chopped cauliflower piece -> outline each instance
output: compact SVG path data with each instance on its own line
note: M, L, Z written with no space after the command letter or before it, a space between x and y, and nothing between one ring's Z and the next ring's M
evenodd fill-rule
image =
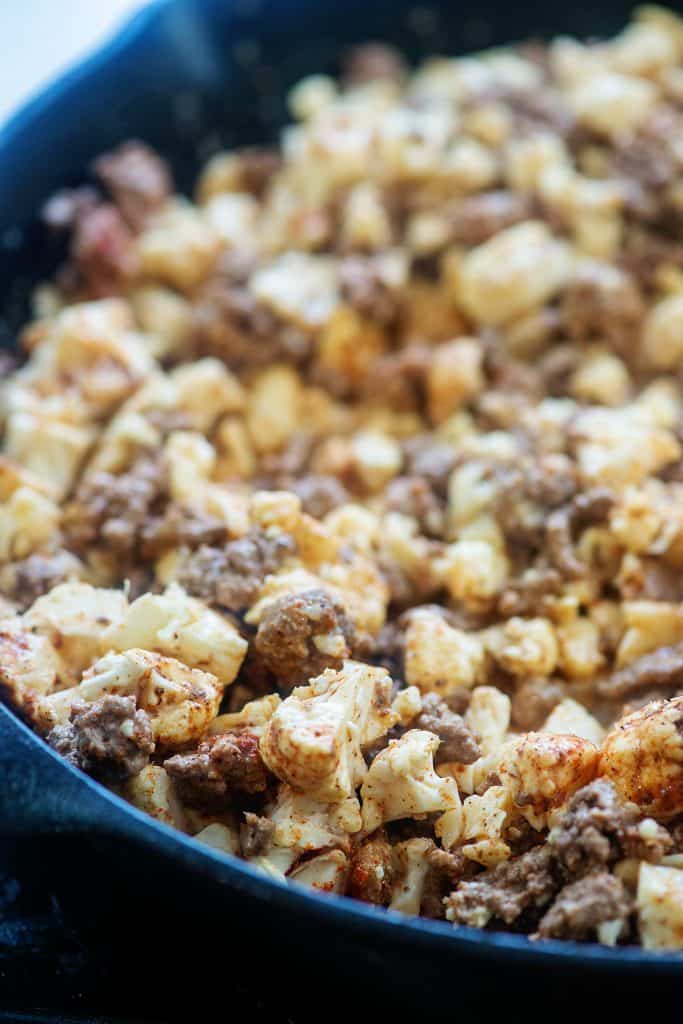
M348 661L339 672L329 669L305 686L296 688L277 708L265 727L260 743L261 753L268 767L280 778L313 798L323 801L339 801L351 796L362 780L367 769L360 748L384 735L397 719L390 706L391 679L383 669Z
M374 758L361 787L363 826L365 832L370 833L384 823L407 817L458 808L460 801L457 783L451 778L440 778L434 770L433 757L440 742L432 732L414 729L393 741Z
M637 905L640 937L644 948L652 950L663 949L683 949L683 870L641 862L639 872L637 894Z
M75 581L61 584L37 600L25 614L24 619L26 626L48 637L68 664L77 672L87 668L108 648L103 639L108 630L121 624L128 609L128 602L124 592L111 589L97 588L85 583Z

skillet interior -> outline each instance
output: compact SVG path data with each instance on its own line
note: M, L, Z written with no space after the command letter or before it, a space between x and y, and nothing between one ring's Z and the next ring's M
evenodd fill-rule
M302 0L272 3L177 0L156 4L141 15L109 46L37 98L0 133L0 344L11 345L16 328L25 319L28 290L59 258L32 219L35 210L55 187L79 182L92 155L126 137L142 136L171 160L181 187L188 188L199 163L220 146L272 138L284 119L283 97L286 87L306 72L333 69L340 49L373 36L394 42L414 58L426 52L458 52L529 36L572 32L583 35L607 33L624 21L631 5L608 0L597 8L548 3L540 16L532 4L512 5L486 0L463 7L442 2L418 9L404 0L321 2ZM643 978L656 979L659 997L681 977L681 958L554 943L534 946L521 936L458 932L437 922L399 920L340 899L318 897L261 880L248 866L229 863L138 814L63 763L0 707L0 825L31 833L64 830L74 838L50 846L50 865L79 917L101 928L122 929L131 950L147 930L125 931L132 915L152 916L166 937L164 963L173 960L169 936L190 927L202 963L216 950L213 927L227 919L296 952L367 980L370 970L379 990L415 999L427 986L444 1005L454 1005L450 984L444 993L443 978L458 972L458 1001L490 998L493 969L503 996L521 971L534 988L564 999L566 983L581 969L581 985L592 989L613 974L622 994L642 992ZM141 856L129 843L155 848L156 856Z

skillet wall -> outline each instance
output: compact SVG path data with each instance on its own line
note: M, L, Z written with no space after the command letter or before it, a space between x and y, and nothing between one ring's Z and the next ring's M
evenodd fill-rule
M50 89L0 134L0 346L11 346L19 326L27 318L27 298L32 284L50 271L59 260L59 251L36 226L34 215L41 202L56 188L83 180L89 161L101 150L127 137L142 137L171 160L181 189L190 189L198 164L221 146L273 139L286 118L284 98L287 88L302 75L317 70L335 71L340 51L351 44L374 38L395 43L414 61L426 53L463 53L512 40L566 33L585 36L609 34L625 22L634 4L619 0L573 3L551 0L542 5L525 0L510 4L509 0L443 0L416 4L415 0L172 0L159 2L156 10L139 15L145 29L127 45L115 46Z

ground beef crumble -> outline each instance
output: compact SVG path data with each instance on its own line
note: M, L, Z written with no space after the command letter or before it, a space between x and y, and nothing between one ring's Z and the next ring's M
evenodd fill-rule
M445 702L436 694L427 694L422 699L422 710L413 724L414 728L427 730L438 736L441 742L435 756L435 764L454 762L462 764L471 764L480 756L481 752L476 738L465 722L461 715L451 710Z
M347 886L347 894L362 901L379 905L388 905L391 898L393 873L392 860L392 847L383 833L378 833L356 847L352 855Z
M73 704L68 722L54 727L47 737L47 742L72 764L99 779L108 782L120 782L137 775L145 767L154 748L153 732L149 717L145 711L136 709L134 697L106 695L90 703L79 701Z
M227 807L236 795L250 795L264 792L268 784L268 773L260 754L258 738L253 734L247 731L222 734L202 740L196 751L185 754L177 754L163 762L164 767L173 780L180 798L190 806L209 810Z
M244 537L231 541L221 549L204 545L187 556L180 568L178 580L191 594L236 612L244 609L254 601L266 575L277 570L285 558L295 550L294 542L288 535L268 536L259 530L253 530Z

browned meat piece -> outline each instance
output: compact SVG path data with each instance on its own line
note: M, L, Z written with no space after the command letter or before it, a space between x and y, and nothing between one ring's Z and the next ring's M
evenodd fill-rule
M393 877L392 848L384 833L379 832L359 845L352 853L347 886L347 895L359 900L373 904L386 906L390 903Z
M429 869L425 881L420 911L421 915L433 919L440 919L444 917L445 911L444 899L462 879L471 875L476 871L476 866L459 851L451 853L437 847L428 854Z
M480 756L481 752L476 738L460 715L450 709L446 703L437 694L431 693L422 697L422 711L415 721L414 727L435 733L441 741L435 757L435 764L454 762L465 764L473 763Z
M47 736L47 740L66 760L94 777L107 782L119 782L137 775L146 765L154 748L153 734L150 719L145 711L136 709L134 697L106 695L91 703L75 702L72 707L69 722L55 727Z
M0 569L0 592L9 598L23 610L29 607L38 598L60 583L80 575L81 567L77 559L67 551L61 550L51 554L33 554L18 562L8 564Z
M539 923L538 934L543 937L581 941L595 938L597 929L600 924L613 921L622 921L622 928L632 909L632 902L620 879L606 871L596 871L564 887Z
M683 269L683 245L678 239L638 226L626 231L621 252L621 262L625 269L629 271L642 288L649 289L653 287L658 269L663 263Z
M540 357L537 365L547 391L549 395L562 397L567 395L570 377L579 366L582 356L580 347L564 342L551 348Z
M523 913L541 910L549 904L559 887L559 880L553 862L551 851L547 845L542 845L485 871L471 879L460 882L446 900L447 918L457 924L482 927L493 919L508 925L515 923Z
M506 190L501 190L472 195L458 201L449 208L446 215L450 226L452 238L455 242L469 246L476 246L486 241L500 231L529 218L530 208L527 198L521 194Z
M250 605L256 598L265 576L276 571L286 557L294 552L295 544L291 537L283 535L271 537L258 530L252 530L243 537L232 541L222 548L203 546L188 556L180 567L178 580L188 592L212 603L219 604L232 611L241 611Z
M89 295L98 298L114 295L121 292L138 271L138 261L132 233L115 206L108 203L102 203L78 215L71 240L70 253L72 263L80 278L84 282Z
M426 376L432 356L432 351L429 346L415 343L380 357L374 365L365 384L368 397L374 398L381 393L385 403L397 409L412 410L420 407L424 404Z
M123 217L134 232L143 229L150 217L164 205L173 191L173 183L168 165L158 154L141 142L132 140L122 144L115 149L99 156L93 163L94 173L110 194Z
M614 497L607 488L597 487L575 496L569 504L555 510L549 515L546 525L546 535L549 558L558 571L570 579L579 578L585 574L587 568L576 556L574 549L573 534L577 531L605 520L614 504Z
M683 686L683 642L669 647L663 647L644 655L623 668L615 670L612 674L597 683L596 689L599 696L612 699L626 699L642 690L653 687L674 689Z
M453 446L429 434L415 436L405 441L403 446L406 465L406 471L408 475L425 479L436 494L442 498L446 498L447 494L449 477L457 462L457 453Z
M159 461L144 455L127 472L117 476L102 472L86 478L77 489L74 499L65 507L63 525L68 545L77 551L84 551L92 545L103 544L119 554L130 554L136 547L141 533L155 504L166 496L166 482L165 473Z
M217 273L199 288L193 310L193 334L199 353L213 355L221 359L232 369L238 371L267 365L280 359L299 363L309 354L311 339L295 327L283 324L268 310L258 302L248 288Z
M350 501L350 497L344 485L334 476L322 474L308 474L291 482L291 490L301 499L303 512L318 519L324 518L328 513Z
M287 689L304 684L328 668L340 668L344 659L350 657L353 640L353 627L343 607L323 589L314 589L280 598L267 609L259 626L254 643L256 652L266 666L275 676L281 689ZM317 644L316 639L325 637L324 647ZM334 642L335 653L330 652L330 641Z
M376 257L353 255L346 258L341 262L339 270L339 282L343 298L362 315L381 324L390 324L397 318L401 307L400 290L393 287L382 273L381 259Z
M615 280L613 275L606 276L600 268L596 269L590 264L586 264L578 272L576 277L563 295L561 308L567 332L572 339L583 341L594 338L604 339L621 356L633 356L638 344L645 311L644 301L636 280L625 271Z
M166 549L173 547L183 547L195 549L202 545L216 545L228 540L228 530L225 522L213 517L174 505L169 505L162 516L150 518L143 526L140 532L141 550L143 557L150 559L158 558Z
M400 53L394 48L382 43L369 42L354 47L347 53L344 63L342 76L344 83L347 87L358 87L376 81L386 79L402 79L406 72L406 66Z
M244 821L240 826L240 844L242 855L247 858L265 855L271 847L275 828L274 822L268 818L246 811L244 815Z
M557 680L539 678L527 680L521 684L512 697L512 705L511 712L513 725L518 729L524 731L534 731L540 727L553 709L563 698L565 694L565 686L561 681Z
M611 783L603 779L597 779L573 795L559 821L549 835L548 844L554 855L571 874L582 874L591 869L603 867L623 857L629 856L656 862L672 845L671 836L659 825L655 836L646 838L640 832L638 826L641 816L634 804L621 804Z
M562 587L562 579L559 573L553 569L544 569L540 570L532 570L521 577L510 581L506 585L498 600L498 612L503 617L544 615L547 608L547 598L559 594Z
M416 519L422 532L429 536L438 537L442 535L444 527L444 507L434 493L429 484L423 477L413 476L401 476L393 479L387 487L384 496L387 510L401 513Z
M196 751L184 754L177 754L164 761L164 767L174 781L180 799L192 807L217 810L228 806L235 795L250 795L263 792L268 786L268 773L260 754L258 736L245 731L222 734L202 740Z
M491 470L499 481L495 504L496 517L508 541L513 546L534 551L540 550L543 544L544 524L552 515L554 510L570 499L575 493L577 485L576 473L573 464L567 459L554 459L550 457L542 457L525 467L495 467Z
M273 479L275 486L289 489L288 484L305 472L309 464L313 447L313 439L310 434L303 431L297 431L281 451L264 454L261 460L260 470L262 474Z

